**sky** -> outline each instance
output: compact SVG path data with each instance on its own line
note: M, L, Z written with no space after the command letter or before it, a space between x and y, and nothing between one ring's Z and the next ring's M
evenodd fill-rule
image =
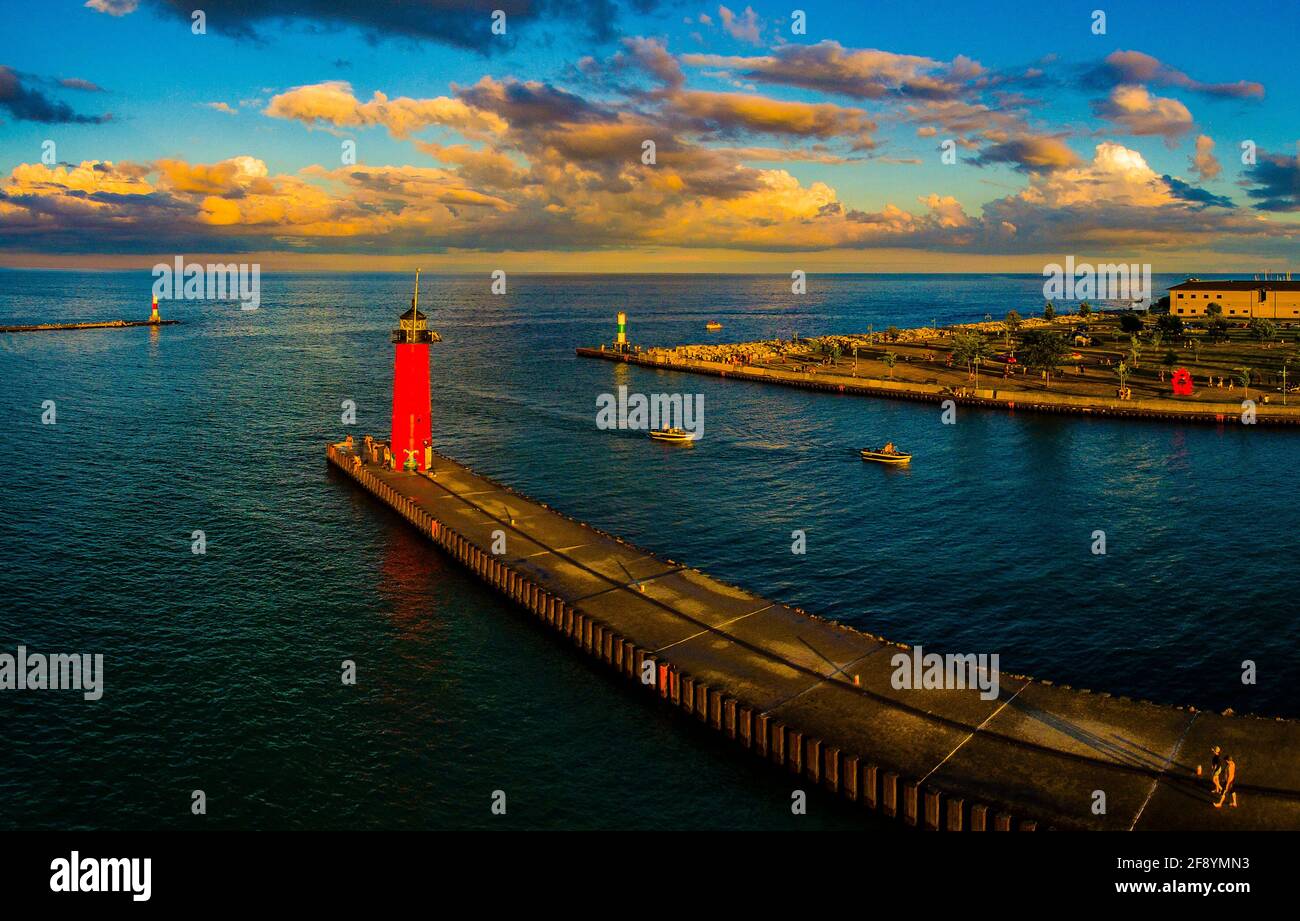
M185 258L262 263L265 270L638 271L1040 271L1051 262L1143 262L1159 273L1300 271L1300 83L1293 74L1300 5L1274 2L1009 2L811 2L745 5L651 0L298 0L0 0L0 267L128 268Z

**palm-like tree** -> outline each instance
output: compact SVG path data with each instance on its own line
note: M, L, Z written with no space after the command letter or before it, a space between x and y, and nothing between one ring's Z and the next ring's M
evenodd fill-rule
M886 366L889 370L889 376L892 381L893 378L894 368L897 361L897 354L891 351L885 353L883 360Z
M1239 384L1241 383L1245 392L1245 398L1249 400L1249 388L1251 384L1252 373L1252 369L1248 367L1235 368L1236 373L1235 378Z

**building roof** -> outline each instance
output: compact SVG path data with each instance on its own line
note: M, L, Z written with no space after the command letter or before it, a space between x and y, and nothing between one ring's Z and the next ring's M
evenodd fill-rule
M1171 286L1168 290L1245 291L1268 290L1287 291L1300 291L1300 281L1280 280L1190 280L1185 282Z

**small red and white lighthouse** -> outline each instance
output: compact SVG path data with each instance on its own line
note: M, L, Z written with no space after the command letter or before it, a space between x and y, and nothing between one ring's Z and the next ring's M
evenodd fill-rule
M155 293L152 298L151 315L148 322L152 324L157 324L161 322L158 306L158 298Z
M395 346L391 439L390 443L395 467L408 470L426 470L430 464L426 449L431 446L431 409L429 344L440 340L438 334L428 328L427 319L418 309L419 273L417 269L415 288L410 310L399 318L399 326L393 330L392 339Z

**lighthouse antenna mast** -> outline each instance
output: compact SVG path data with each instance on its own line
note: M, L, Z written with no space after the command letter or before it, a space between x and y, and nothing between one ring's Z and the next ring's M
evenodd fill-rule
M416 341L416 319L418 316L419 279L421 269L417 268L415 283L414 293L412 301L412 325L409 333L410 341Z

